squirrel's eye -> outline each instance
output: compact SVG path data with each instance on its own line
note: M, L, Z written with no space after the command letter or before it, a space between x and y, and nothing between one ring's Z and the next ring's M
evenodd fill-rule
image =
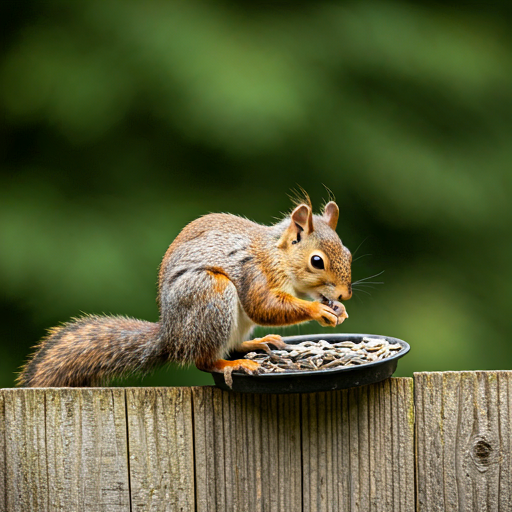
M324 263L323 259L319 256L318 255L314 255L311 259L311 264L314 268L319 269L324 269Z

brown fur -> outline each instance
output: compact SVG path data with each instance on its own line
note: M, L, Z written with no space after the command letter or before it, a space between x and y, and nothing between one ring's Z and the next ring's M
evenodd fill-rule
M350 253L342 244L334 229L337 219L337 208L332 202L323 215L312 215L311 200L305 195L290 216L273 226L263 226L242 218L227 214L210 214L195 220L185 227L169 247L160 265L158 299L161 321L154 323L120 317L86 316L51 330L20 374L19 383L25 386L84 386L100 384L115 375L137 371L145 372L164 362L195 363L198 367L219 369L227 365L234 366L241 363L225 363L224 356L248 338L254 325L289 325L314 319L324 325L336 325L338 317L332 309L321 302L305 300L306 296L334 301L351 296ZM325 270L311 268L311 255L318 250L325 262Z
M105 378L115 374L149 370L165 361L158 337L159 328L158 324L122 317L101 317L92 315L83 317L59 327L51 329L48 335L41 343L18 379L20 385L33 387L88 386L101 384Z

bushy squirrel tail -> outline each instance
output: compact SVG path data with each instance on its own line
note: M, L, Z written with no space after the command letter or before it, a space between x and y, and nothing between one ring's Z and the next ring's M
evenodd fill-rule
M160 340L160 324L118 316L99 316L91 315L82 317L50 330L48 336L36 347L36 351L23 369L17 380L19 385L27 387L75 387L100 385L112 377L128 373L149 371L155 367L166 362L167 355Z

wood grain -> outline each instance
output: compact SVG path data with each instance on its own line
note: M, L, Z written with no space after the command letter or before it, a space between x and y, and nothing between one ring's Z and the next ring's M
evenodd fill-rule
M131 485L132 511L193 511L195 502L194 493L194 463L191 388L127 388L126 393L128 418L130 479Z
M6 511L13 512L33 510L42 511L50 510L46 451L45 398L45 391L30 389L21 390L2 390L5 416L4 425L5 452L4 459L5 468L4 479L5 484L4 506Z
M414 447L413 396L412 379L391 379L379 384L349 390L314 394L302 396L302 433L303 491L304 509L312 512L345 510L358 511L414 511Z
M5 413L5 395L0 390L0 511L3 511L7 510L7 505L6 501L7 497L7 478L6 455L6 436Z
M129 495L124 391L112 389L17 389L2 391L5 415L5 509L9 511L47 511L51 510L74 511L120 511L129 509Z
M243 395L212 388L176 388L12 389L0 390L0 512L35 511L237 511L407 511L512 511L512 371L468 372L420 373L413 379L394 378L369 386L340 391L300 395Z
M66 511L127 511L130 507L126 421L124 390L115 388L75 389L51 389L45 390L46 402L46 438L47 468L50 509Z
M419 511L497 511L512 510L511 459L512 371L489 371L482 372L415 373L417 453L417 498Z
M300 423L300 399L298 395L257 395L229 393L217 388L193 388L197 506L198 512L251 511L301 511L301 446Z

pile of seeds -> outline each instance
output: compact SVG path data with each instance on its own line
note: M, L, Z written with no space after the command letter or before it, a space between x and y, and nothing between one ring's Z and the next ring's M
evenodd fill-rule
M403 347L398 343L392 344L383 338L376 338L364 337L359 344L348 340L331 344L325 340L319 340L318 342L306 341L296 345L287 345L285 350L272 350L268 353L262 352L251 352L245 355L245 359L254 360L260 364L258 371L252 374L291 373L305 371L331 369L357 366L381 360L397 354ZM227 386L232 387L232 367L225 367L224 372L224 379Z
M399 344L390 344L386 339L364 337L360 343L355 343L351 341L344 341L331 344L324 339L317 342L306 341L296 345L288 345L286 350L272 350L268 353L251 352L245 355L246 359L257 361L260 365L259 374L331 369L335 368L356 366L384 359L398 353L403 347Z

